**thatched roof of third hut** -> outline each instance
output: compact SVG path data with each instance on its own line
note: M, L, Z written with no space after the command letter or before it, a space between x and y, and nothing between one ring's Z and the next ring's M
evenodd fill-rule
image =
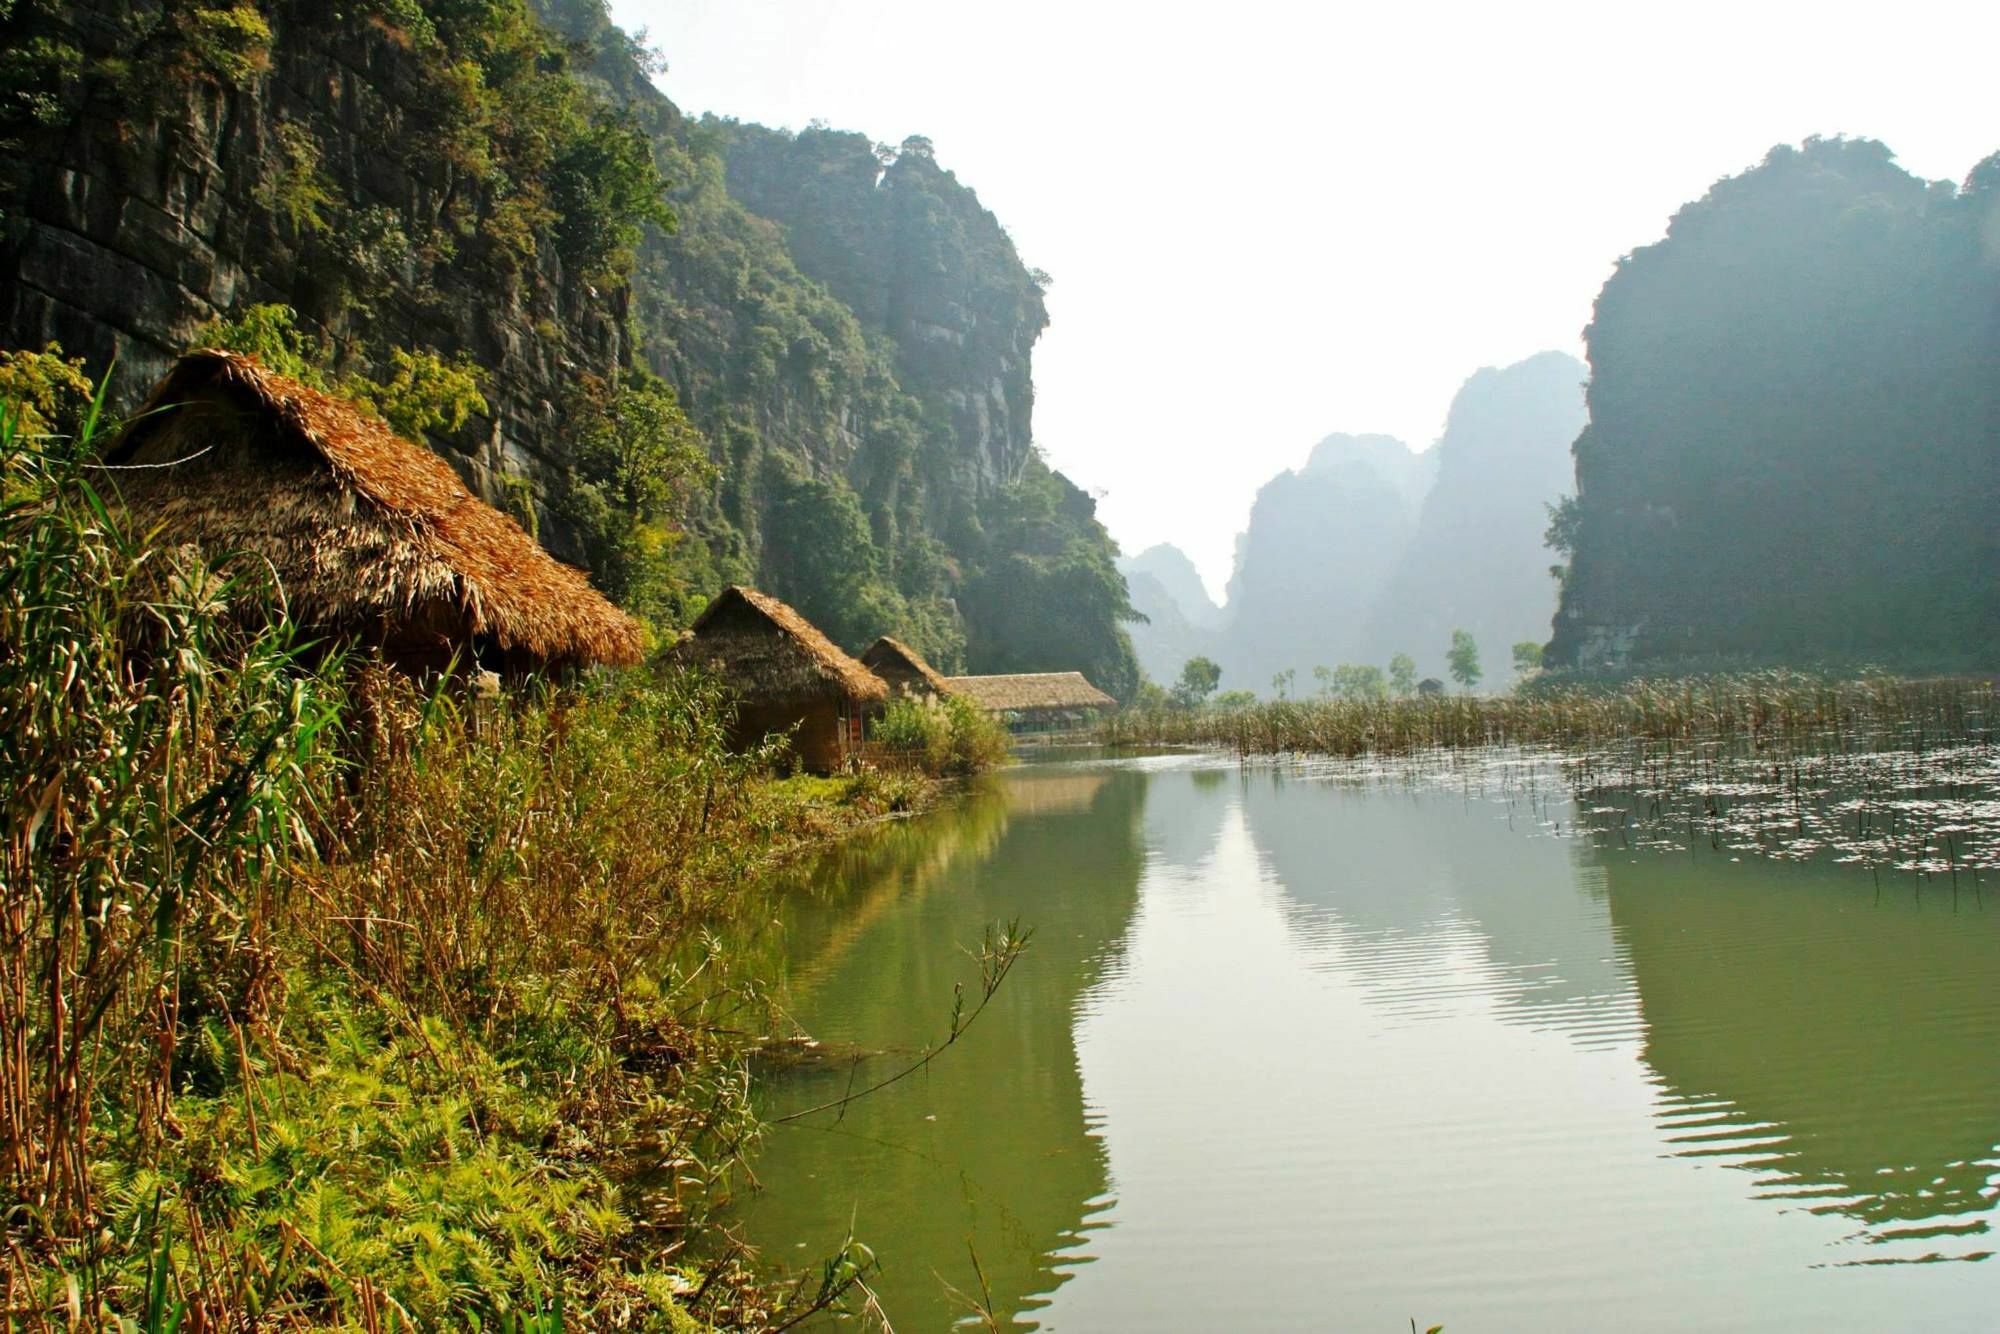
M994 712L1013 712L1043 710L1099 710L1115 708L1117 701L1088 681L1079 671L947 677L950 690L972 702L977 707Z

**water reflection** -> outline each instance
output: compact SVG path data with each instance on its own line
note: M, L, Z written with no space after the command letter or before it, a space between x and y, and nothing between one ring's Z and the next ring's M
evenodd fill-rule
M1561 1030L1584 1042L1610 1043L1633 1037L1639 1013L1615 957L1608 916L1588 849L1548 836L1532 815L1507 800L1422 789L1400 790L1391 782L1339 783L1323 770L1292 773L1274 768L1244 771L1240 787L1251 836L1292 905L1301 945L1328 966L1343 969L1377 989L1390 1012L1417 1021L1474 996L1496 1003L1505 1020Z
M1991 1253L1990 1218L2000 1194L2000 1060L1994 1053L2000 922L1966 902L1954 915L1948 892L1907 879L1877 892L1868 873L1709 855L1701 852L1611 860L1605 869L1612 921L1642 1000L1647 1026L1644 1058L1661 1080L1660 1122L1673 1155L1723 1161L1755 1173L1756 1196L1859 1224L1827 1258L1833 1264L1984 1258Z
M1775 864L1707 849L1666 854L1550 836L1578 826L1558 783L1513 795L1316 767L1247 767L1184 757L1020 770L968 803L833 861L785 913L789 1004L818 1038L911 1052L943 1032L952 984L977 975L960 951L987 922L1018 918L1038 931L1031 951L967 1042L922 1076L854 1107L837 1126L775 1131L756 1168L774 1188L747 1208L751 1239L802 1258L828 1251L852 1229L886 1259L880 1293L899 1329L938 1329L966 1312L947 1292L976 1286L968 1251L977 1251L999 1315L1050 1329L1408 1327L1673 1330L1902 1327L1917 1309L1930 1330L1988 1329L2000 1264L1875 1265L1987 1252L2000 1174L2000 1063L1989 1054L2000 1007L2000 912L1889 882L1878 904L1866 869ZM839 1094L850 1073L841 1063L772 1081L774 1111Z
M754 1162L757 1174L780 1188L748 1198L742 1210L746 1232L767 1249L781 1243L799 1262L829 1252L852 1230L884 1258L876 1289L892 1318L904 1329L938 1329L969 1310L952 1292L978 1293L974 1254L1000 1314L1033 1310L1063 1279L1109 1189L1103 1145L1086 1122L1070 1021L1076 997L1093 982L1133 911L1141 864L1139 819L1147 783L1143 773L1050 769L1014 773L964 806L925 818L817 870L818 893L794 898L784 917L790 955L798 962L785 998L800 1026L823 1041L881 1051L859 1069L860 1083L891 1072L946 1031L955 982L977 991L979 969L963 950L978 945L982 925L1016 919L1035 930L1031 947L977 1025L930 1070L854 1104L845 1115L774 1129ZM773 1113L838 1097L850 1084L848 1061L766 1080Z

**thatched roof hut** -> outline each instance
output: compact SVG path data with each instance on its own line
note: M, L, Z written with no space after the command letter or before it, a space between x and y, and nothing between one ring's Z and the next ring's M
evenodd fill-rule
M126 507L169 541L192 543L211 553L253 551L271 562L291 617L315 632L379 648L390 662L409 668L442 667L453 655L510 673L638 662L643 644L638 625L592 588L582 572L554 560L515 521L472 495L446 461L344 400L268 370L252 357L211 349L183 357L111 445L106 459Z
M739 705L731 742L744 750L761 742L766 735L792 731L794 751L805 768L827 773L843 767L861 747L864 715L889 697L889 686L781 600L748 588L732 586L719 593L669 655L668 660L708 670L735 691Z
M900 696L934 697L949 694L950 688L946 678L939 673L913 648L889 636L881 636L861 656L861 663L887 683L893 693Z
M1081 672L1067 672L951 677L946 680L950 691L966 698L979 708L995 713L1080 712L1116 708L1116 700L1090 683Z

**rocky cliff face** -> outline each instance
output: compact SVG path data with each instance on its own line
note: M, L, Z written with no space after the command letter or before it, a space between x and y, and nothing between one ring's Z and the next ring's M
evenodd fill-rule
M1600 293L1586 338L1591 366L1588 426L1575 442L1576 501L1569 515L1574 547L1549 660L1590 670L1648 664L1890 664L1917 670L1987 670L2000 650L2000 358L2000 154L1975 167L1961 188L1910 176L1884 145L1866 140L1816 140L1774 148L1763 162L1678 211L1663 240L1625 257Z
M13 153L0 186L5 225L0 237L0 343L37 347L53 339L100 371L116 360L113 406L134 404L203 323L260 301L286 304L352 359L392 346L467 353L491 372L493 413L434 443L491 499L505 476L540 478L561 458L552 404L578 367L614 368L625 354L623 290L599 290L570 272L546 228L509 254L481 226L505 201L424 147L443 131L426 66L408 39L361 6L338 18L318 4L282 0L267 7L268 36L206 50L211 34L176 29L172 15L113 0L89 0L17 14L8 39L76 53L39 114L10 124Z
M601 0L354 0L335 9L305 0L18 0L0 19L8 59L0 89L0 348L60 343L99 372L118 358L119 407L131 405L205 322L265 303L287 306L341 374L392 375L397 351L430 351L480 367L490 411L429 439L489 501L533 506L545 544L580 562L615 538L624 579L647 560L647 614L680 619L722 580L752 579L801 604L845 643L895 632L949 667L968 666L966 643L1002 644L1019 659L1126 680L1136 671L1117 624L1126 600L1104 529L1032 455L1030 350L1047 320L1040 289L999 224L918 139L881 153L862 136L817 130L795 135L713 120L691 124L651 82L644 53L610 22ZM710 448L717 480L634 540L620 535L572 446L581 387L643 381L642 369L666 379ZM1001 603L967 595L1003 565L1016 588L1005 609L1049 642L973 621ZM659 209L654 168L666 182L675 227L638 226ZM1073 661L1086 640L1102 661Z
M1040 289L997 220L951 172L939 166L928 141L914 137L895 150L871 144L863 135L814 128L795 135L735 123L709 122L722 141L729 191L754 213L782 224L799 268L838 295L870 332L887 338L895 347L898 380L950 427L960 480L987 491L1018 478L1032 443L1030 351L1048 321Z

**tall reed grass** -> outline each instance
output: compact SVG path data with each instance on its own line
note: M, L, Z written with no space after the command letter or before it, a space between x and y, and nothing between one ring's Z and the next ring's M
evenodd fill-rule
M1407 754L1426 750L1518 745L1588 748L1626 740L1821 750L1931 744L1955 739L1990 739L1997 709L1994 681L1974 678L1917 680L1879 676L1856 680L1828 679L1801 673L1769 672L1682 680L1639 680L1608 688L1570 687L1500 696L1447 695L1370 701L1330 700L1276 701L1236 710L1128 710L1105 721L1099 739L1111 745L1177 744L1224 747L1242 754L1302 753L1346 757Z
M691 1317L751 1324L790 1318L732 1264L703 1256L704 1227L755 1124L748 1110L742 1031L758 1012L756 979L738 976L710 930L765 864L855 818L766 781L771 756L727 753L724 700L700 680L635 678L490 702L417 686L302 640L253 559L208 562L130 531L82 440L31 439L0 415L0 766L5 814L0 911L0 1171L6 1199L0 1290L10 1328L430 1327L479 1321L511 1327L683 1327ZM802 1304L827 1301L863 1264L858 1252L834 1257ZM640 1198L620 1178L638 1143L663 1167Z

